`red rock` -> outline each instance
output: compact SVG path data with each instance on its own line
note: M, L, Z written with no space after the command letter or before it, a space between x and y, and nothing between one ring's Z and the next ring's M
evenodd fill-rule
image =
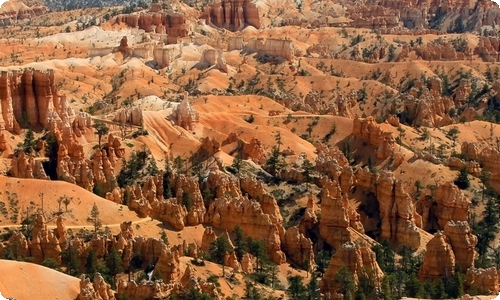
M247 0L223 0L222 2L214 3L207 6L200 18L205 19L207 24L228 29L234 31L239 31L248 25L254 26L255 28L259 29L261 25L260 22L259 12L256 5Z

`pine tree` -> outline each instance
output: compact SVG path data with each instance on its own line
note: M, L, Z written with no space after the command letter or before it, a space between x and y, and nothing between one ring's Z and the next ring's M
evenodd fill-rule
M86 259L86 263L85 267L86 269L86 273L87 273L89 278L93 278L93 277L97 270L97 257L93 249L90 249Z
M191 211L190 210L192 206L192 201L190 195L187 191L184 191L182 195L182 204L186 207L187 211Z
M23 143L23 151L28 154L33 153L36 147L36 143L34 135L34 132L30 129L27 130Z
M102 136L108 134L109 130L109 129L103 122L97 121L91 126L96 130L95 132L98 136L98 145L100 149L101 147L101 142Z
M301 300L306 297L307 297L307 290L303 283L303 278L298 275L294 275L296 276L291 276L287 277L288 283L289 284L288 288L286 292L289 296L291 300Z
M67 274L73 275L74 276L78 274L79 272L80 267L80 263L76 249L73 246L73 241L70 241L67 248L61 252L61 259L63 263L67 266Z
M446 293L444 284L442 280L440 279L438 279L438 280L435 284L432 297L434 299L443 299L447 298L447 294Z
M281 153L281 148L282 142L281 137L281 133L278 131L275 135L276 144L272 149L270 157L268 159L265 164L267 170L271 175L277 179L277 176L281 170L282 169L286 167L286 163L281 157L280 159Z
M319 291L319 283L315 274L313 274L307 286L308 300L314 300L319 299L320 294Z
M243 256L246 252L247 246L244 237L244 233L242 229L239 225L236 225L234 229L233 228L233 233L235 237L234 242L235 250L235 254L239 261L241 262Z
M323 250L319 250L317 255L315 255L316 272L317 271L318 272L323 276L329 264L331 257L329 252Z
M219 264L222 264L223 268L223 274L225 270L225 264L224 259L227 252L231 251L231 247L229 242L226 236L222 235L222 236L217 237L217 239L210 244L210 247L209 252L211 260Z
M470 180L469 182L467 167L465 167L465 166L461 168L457 177L454 182L454 184L458 187L463 190L469 188L470 184Z
M338 293L343 294L343 299L345 300L349 300L354 299L355 285L354 279L352 275L346 267L342 267L336 274L334 280L335 285L336 283L337 291Z
M117 251L116 248L112 247L110 252L106 260L106 265L109 271L109 273L112 277L112 283L113 287L116 287L116 275L121 272L123 272L123 264L122 259L120 255Z
M309 184L312 180L312 178L311 174L314 167L312 163L309 160L305 159L302 164L303 174L305 178L307 185L307 189L309 189Z
M99 210L96 204L97 203L94 203L90 213L90 215L87 220L93 224L94 228L94 232L98 232L97 231L102 225L102 223L99 216L100 214Z
M266 248L262 240L256 240L252 239L249 237L247 242L249 249L249 253L256 257L257 259L256 271L262 271L263 260L264 261L268 260L267 259Z
M245 284L245 293L243 299L246 300L258 300L262 299L262 297L259 292L255 287L250 281L246 281Z
M406 296L419 298L422 297L423 290L422 289L422 285L415 274L410 274L407 280L406 279L405 288Z

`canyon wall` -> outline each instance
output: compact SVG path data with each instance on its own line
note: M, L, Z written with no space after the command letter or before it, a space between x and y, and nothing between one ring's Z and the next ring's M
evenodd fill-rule
M116 16L114 19L114 23L119 24L126 24L128 27L141 29L148 33L167 34L167 44L176 44L180 38L187 37L189 33L189 26L185 17L181 13L167 12L159 12L157 13L125 14Z
M208 5L200 18L206 20L206 23L210 25L227 29L233 31L239 31L248 25L252 26L258 29L261 27L259 12L256 5L248 0L224 0L221 2L213 3Z

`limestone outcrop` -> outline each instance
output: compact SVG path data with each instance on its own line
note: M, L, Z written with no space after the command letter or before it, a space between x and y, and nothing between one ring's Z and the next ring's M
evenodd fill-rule
M500 272L496 268L492 267L487 269L477 268L472 267L467 270L466 274L466 278L464 286L470 288L475 288L476 290L485 291L489 294L498 294L500 291Z
M203 51L201 61L199 62L206 64L210 67L214 66L213 67L223 72L228 73L228 67L222 51L220 50L211 49L207 49Z
M164 282L168 283L175 282L179 280L181 275L179 265L180 263L179 258L179 254L176 250L172 251L166 248L166 245L161 251L158 261L155 267L155 271L161 272L162 276Z
M453 122L449 115L450 110L463 105L458 99L455 102L451 96L442 96L442 89L443 81L438 77L432 77L425 83L420 80L416 80L413 87L409 89L406 93L402 95L401 100L403 104L400 110L405 112L406 121L414 126L438 127L448 125ZM460 91L467 92L459 87L455 90L460 93Z
M34 156L26 156L22 150L18 155L12 158L11 163L11 172L10 170L12 176L17 178L21 178L42 179L47 180L50 178L46 174L44 169L40 160L35 160Z
M157 298L167 297L172 289L174 285L166 284L161 281L148 281L144 280L138 283L134 281L126 281L122 279L117 283L117 293L118 299L125 296L129 299L145 300Z
M357 182L360 187L374 191L379 205L379 214L381 222L381 230L380 234L382 239L389 240L399 244L403 244L415 250L420 246L420 237L421 233L419 229L422 227L422 217L417 211L410 196L406 192L403 187L403 182L395 178L392 172L388 171L381 171L380 174L372 174L369 169L366 167L356 173Z
M141 126L143 125L143 118L142 111L140 108L136 107L134 108L129 108L119 109L115 114L114 119L113 121L124 124L128 124L132 125Z
M302 233L299 232L299 229L296 225L287 229L284 236L283 241L282 247L287 256L291 261L300 266L304 267L308 267L313 266L314 262L314 258L313 245L310 239L305 237Z
M240 144L242 148L241 147L242 153L242 159L249 159L253 160L256 164L263 164L266 159L266 152L262 143L258 138L254 137L248 142L243 140L239 138L237 134L233 132L229 134L227 138L223 142L222 140L221 146L233 143Z
M104 279L100 273L96 273L92 281L88 278L87 278L85 274L81 276L80 285L80 292L78 296L77 295L77 300L100 299L105 299L112 300L116 299L112 290L110 284L106 283Z
M469 214L468 216L470 201L457 186L450 182L448 182L438 186L434 199L438 206L434 208L433 213L437 221L437 225L440 230L444 229L448 221L469 221Z
M137 28L149 33L167 34L167 44L174 44L178 42L180 38L188 37L189 31L189 25L184 15L180 13L172 12L159 12L155 13L125 14L116 16L113 22L119 25L124 24L132 28Z
M172 116L174 120L177 125L182 127L187 130L193 130L193 124L199 122L199 114L195 109L193 105L191 105L186 95L182 101L173 111Z
M322 293L337 294L341 288L334 280L336 277L340 269L345 267L353 276L357 284L360 277L370 275L375 286L380 287L384 275L377 262L375 253L368 247L355 244L351 242L348 242L341 245L332 257L323 277L320 283L320 288Z
M487 147L482 149L478 157L478 160L481 165L489 174L488 183L497 193L500 192L500 152L497 148L493 147Z
M232 180L229 176L221 172L211 172L207 180L207 186L216 197L210 204L205 216L205 223L219 229L224 229L229 231L233 230L236 225L240 226L245 234L251 236L255 239L262 240L267 243L267 249L271 259L278 264L285 262L285 256L281 249L281 239L284 234L284 229L282 223L282 218L276 200L263 189L262 184L252 178L244 179L240 182L243 191L247 193L248 197L242 195L237 183Z
M212 242L213 242L217 239L217 235L216 234L213 230L212 227L206 227L206 228L203 234L202 239L201 250L206 253L209 253L210 247Z
M182 53L182 46L178 45L168 45L166 46L160 47L158 46L153 49L153 60L157 63L159 68L164 68L170 66L170 65L175 59L178 56Z
M279 39L269 38L265 40L259 39L252 39L248 41L245 45L243 50L250 53L255 52L261 55L269 55L277 57L282 57L289 61L293 59L294 55L294 48L293 44L291 40Z
M474 50L474 54L479 56L483 61L490 62L494 62L499 61L500 57L500 39L497 37L481 37L478 42L478 44Z
M11 5L6 5L1 9L0 14L0 26L6 26L17 23L19 21L31 19L44 14L48 12L49 9L40 2L28 3L20 2L11 2Z
M461 24L469 30L479 30L484 26L493 26L500 21L500 10L493 3L493 1L448 1L444 2L426 1L407 1L403 2L391 0L385 0L374 3L361 2L354 5L346 1L340 1L346 8L344 15L349 17L353 21L349 24L354 27L359 27L383 30L389 32L400 32L405 30L420 31L429 30L432 25L438 30L444 32L457 30L457 19L462 22ZM436 25L436 14L439 18L439 22ZM319 9L326 10L323 6L318 6Z
M58 113L60 118L64 119L60 110L58 110L61 99L58 95L55 87L54 74L54 70L42 71L31 69L23 69L25 70L7 71L0 72L0 94L1 108L0 125L8 131L12 132L19 133L19 126L35 128L48 128L52 110Z
M261 27L259 12L256 4L253 3L248 0L223 0L220 2L208 4L200 18L206 20L206 23L210 25L223 28L234 31L239 31L248 25L252 26L258 29Z
M461 270L468 270L469 268L474 266L474 262L477 255L475 248L478 241L477 237L473 234L471 229L468 223L463 221L456 221L458 222L448 221L444 228L444 234L449 238L449 242L451 246L455 256L456 264L460 266Z
M418 276L421 280L432 279L438 279L447 276L454 275L456 262L454 253L450 244L450 240L442 231L438 231L426 246L426 251L424 255L422 267L420 267Z
M198 183L196 179L182 174L177 174L169 173L165 175L152 176L145 178L142 186L138 184L134 184L125 188L124 197L127 197L129 204L129 208L137 212L144 217L149 216L165 222L171 225L177 230L181 230L186 226L192 226L204 223L205 207ZM169 176L172 186L166 187L171 189L175 197L168 199L163 199L163 193L164 189L163 182L163 176Z
M356 118L354 119L353 128L353 136L359 138L373 146L376 147L376 157L380 159L385 159L394 153L395 141L394 136L393 138L392 133L383 131L380 127L380 125L376 123L373 117L369 117L364 119Z
M336 182L329 181L324 186L322 192L321 215L321 220L319 223L319 231L320 237L326 241L331 247L338 248L345 243L353 241L352 229L356 229L363 233L365 232L362 225L359 221L359 215L350 206L347 197L343 196L342 192Z

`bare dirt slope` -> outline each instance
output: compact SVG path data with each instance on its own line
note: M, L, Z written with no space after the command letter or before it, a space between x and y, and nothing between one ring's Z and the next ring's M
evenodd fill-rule
M20 224L22 215L26 213L26 208L30 209L32 214L34 209L41 209L42 205L42 192L43 194L43 200L44 212L48 220L55 219L56 214L59 210L59 205L57 201L60 197L68 197L71 199L67 213L63 203L61 207L66 226L80 226L84 225L91 226L87 219L94 203L98 206L103 226L114 224L119 224L125 220L134 221L140 220L136 213L121 205L112 202L98 196L76 185L60 181L42 181L38 180L9 178L4 176L0 176L0 200L5 208L0 214L0 226L4 226Z
M2 276L0 276L0 291L4 297L19 299L58 299L60 300L75 299L79 292L79 279L51 269L38 265L30 263L6 260L0 260L0 270L8 270L7 273L2 272Z

